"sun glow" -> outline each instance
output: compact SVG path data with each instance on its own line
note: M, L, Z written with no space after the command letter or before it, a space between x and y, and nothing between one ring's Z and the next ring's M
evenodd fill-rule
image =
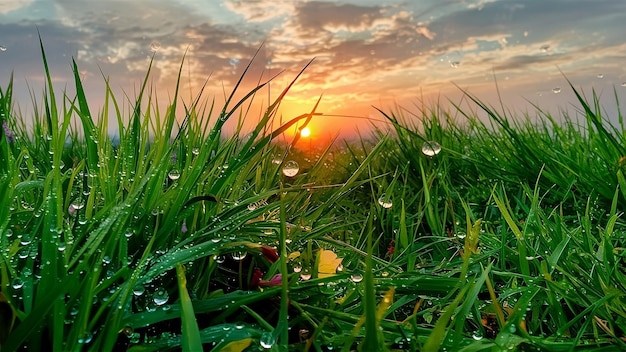
M305 127L300 130L300 136L304 138L306 138L310 136L311 134L311 130L307 127Z

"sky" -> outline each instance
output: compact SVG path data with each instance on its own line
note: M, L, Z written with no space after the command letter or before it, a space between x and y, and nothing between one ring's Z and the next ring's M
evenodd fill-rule
M182 0L0 0L0 86L7 87L10 75L14 75L15 102L26 117L33 110L29 89L39 98L43 90L44 74L38 36L40 32L55 86L71 95L74 89L71 68L72 57L77 62L92 110L98 111L103 106L107 78L119 101L134 97L147 71L150 59L154 58L149 84L151 91L161 104L172 100L179 68L182 62L181 99L187 103L200 92L204 84L203 99L222 104L256 53L237 96L245 94L256 84L273 77L269 86L261 91L247 114L248 123L254 123L263 110L298 74L312 60L287 94L281 106L282 122L311 111L319 99L318 115L311 124L312 137L368 135L372 124L385 127L383 116L375 107L387 112L402 112L406 119L416 118L422 107L464 102L463 95L467 92L490 104L499 105L500 98L507 109L521 115L535 115L533 105L555 114L564 109L575 115L578 105L565 77L589 95L592 89L600 94L609 119L616 121L615 88L619 96L626 94L626 0L420 0L356 0L336 1L226 0L222 1Z

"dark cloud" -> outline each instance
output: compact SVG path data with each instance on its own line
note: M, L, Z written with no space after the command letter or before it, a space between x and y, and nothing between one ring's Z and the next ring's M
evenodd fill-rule
M353 29L358 31L371 26L375 20L383 16L381 8L377 6L369 7L350 4L340 4L318 1L313 1L300 3L296 8L296 20L300 27L310 33L318 33L329 28L343 28L347 30Z

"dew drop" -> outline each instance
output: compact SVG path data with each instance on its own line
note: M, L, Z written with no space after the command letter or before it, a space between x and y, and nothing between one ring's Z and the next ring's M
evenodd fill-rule
M72 207L76 210L79 210L84 208L85 204L85 202L81 199L76 199L69 205Z
M24 234L20 240L20 244L24 246L29 245L32 241L29 234Z
M86 332L83 336L78 338L77 342L80 344L85 344L90 343L93 337L93 334L89 332Z
M293 269L294 273L300 273L302 271L302 267L300 266L295 266Z
M391 198L384 194L380 196L378 200L378 204L384 208L387 209L391 208L393 205Z
M552 92L556 94L560 93L561 92L561 88L560 87L556 87L552 89Z
M199 155L200 151L201 150L197 147L194 147L192 150L192 154L196 156Z
M353 273L350 278L353 282L358 283L362 281L363 279L363 275L359 273Z
M169 179L174 181L179 179L181 175L179 170L175 169L171 169L173 170L169 171L168 176Z
M600 73L598 74L597 75L598 80L599 79L603 79L604 78L604 74Z
M153 301L157 306L161 306L168 302L169 297L168 293L163 289L161 288L156 291L153 296Z
M270 349L275 343L275 339L272 333L270 332L264 332L261 336L260 341L260 345L265 349Z
M450 61L450 66L453 68L457 68L459 67L461 63L458 61L452 61L451 63Z
M7 48L4 46L0 46L0 51L3 52L7 51Z
M15 290L22 288L24 285L24 281L19 277L17 277L13 279L12 284L13 289L17 289Z
M231 253L231 258L236 261L240 261L244 259L247 255L247 252L235 252Z
M483 337L482 333L480 332L482 331L476 331L472 334L472 338L477 341L482 339Z
M540 51L544 53L548 52L550 49L550 45L543 45L540 47Z
M293 177L297 175L299 171L299 166L297 162L292 160L290 160L284 163L282 170L283 174L288 177Z
M300 273L300 278L305 281L310 280L312 276L312 275L308 269L304 270L303 269Z
M140 296L144 294L145 292L145 288L144 286L140 284L141 285L136 285L133 289L133 295L138 296Z
M150 49L154 52L158 51L161 47L161 43L158 41L153 41L150 45Z
M423 143L421 150L423 154L427 156L432 157L440 153L442 149L441 145L438 143L434 141L427 141Z

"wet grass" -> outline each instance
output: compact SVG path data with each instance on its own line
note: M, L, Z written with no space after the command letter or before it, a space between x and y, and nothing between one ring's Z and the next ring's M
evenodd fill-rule
M582 124L566 115L555 118L537 108L538 118L510 116L468 94L468 102L489 119L480 119L476 111L458 106L448 111L437 105L416 111L380 112L392 127L361 141L336 144L311 155L303 155L297 140L287 146L276 141L298 122L302 126L318 113L315 107L273 131L270 127L288 87L268 108L252 133L222 134L223 125L229 120L246 118L239 113L268 82L264 82L235 102L241 80L222 109L198 99L184 105L185 119L176 116L178 95L164 113L145 90L149 72L129 111L123 111L106 81L106 105L98 115L92 115L74 63L76 97L55 96L45 58L42 53L48 86L42 100L33 98L35 116L21 117L13 109L11 80L0 92L0 153L1 309L0 342L3 350L107 351L284 350L316 351L453 350L521 350L626 349L626 224L621 217L626 208L625 145L621 115L617 128L605 122L596 96L580 99ZM115 143L107 136L108 116L116 116L121 128Z

